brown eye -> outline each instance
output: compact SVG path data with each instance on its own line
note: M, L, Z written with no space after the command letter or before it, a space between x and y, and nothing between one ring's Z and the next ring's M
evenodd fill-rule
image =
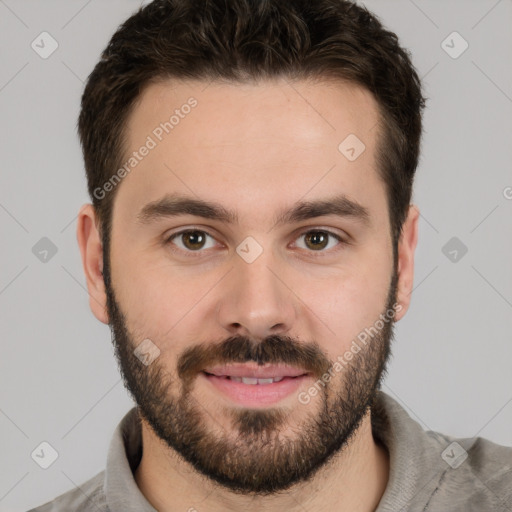
M325 232L319 231L310 231L305 236L305 242L308 247L314 250L323 249L327 246L329 236Z
M299 245L298 246L311 252L326 253L332 252L329 250L337 245L343 245L344 241L341 237L329 231L316 229L317 230L310 230L300 235L299 239L303 238L304 242L303 246ZM338 243L332 243L333 241Z
M197 252L203 249L211 248L206 246L207 240L209 238L213 240L213 237L205 232L200 230L185 230L172 235L167 239L167 243L172 243L178 246L181 250L189 252Z
M205 237L203 232L197 231L192 231L181 234L182 240L185 246L190 249L193 250L201 249L205 242Z

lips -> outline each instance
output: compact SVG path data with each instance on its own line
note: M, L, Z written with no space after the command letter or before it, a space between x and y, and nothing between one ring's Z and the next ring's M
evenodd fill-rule
M266 378L247 377L227 376L219 376L211 374L204 372L205 375L209 377L218 379L222 379L238 383L249 385L265 385L277 383L287 379L294 379L297 377L290 377L282 376Z
M279 382L285 378L295 378L309 373L299 368L283 365L274 365L260 366L253 364L232 364L205 368L203 371L208 375L227 378L236 382L241 382L245 384L270 384L274 382Z
M218 366L208 368L200 372L199 380L212 388L231 403L255 408L266 407L279 403L283 400L296 394L300 388L306 385L312 378L311 374L300 369L288 366L277 365L261 366L245 364L241 365Z

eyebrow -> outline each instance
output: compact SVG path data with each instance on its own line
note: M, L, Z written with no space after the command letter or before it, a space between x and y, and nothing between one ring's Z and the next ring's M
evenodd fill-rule
M231 224L238 224L238 216L236 212L216 203L200 199L175 194L171 194L149 203L142 208L136 217L139 224L146 225L164 218L168 218L183 215L190 215ZM367 208L343 194L331 198L311 201L300 201L294 204L292 208L287 210L281 210L274 219L274 225L282 225L288 223L292 223L323 216L333 215L344 218L354 219L367 227L371 226L370 214Z

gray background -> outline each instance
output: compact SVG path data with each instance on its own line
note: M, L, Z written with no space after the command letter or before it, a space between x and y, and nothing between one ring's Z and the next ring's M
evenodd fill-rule
M83 84L116 27L140 5L140 1L0 0L0 139L2 143L0 194L0 221L2 228L2 255L0 269L1 350L0 423L1 462L0 473L0 511L24 511L79 485L104 468L110 436L121 417L133 405L122 385L113 354L108 327L98 322L90 312L76 236L76 215L81 204L89 202L75 126ZM365 2L411 51L429 100L425 116L425 133L414 198L421 211L419 242L416 254L415 284L410 311L397 325L393 356L383 389L400 402L423 427L462 437L483 436L501 444L512 445L512 198L512 142L512 0L449 1L375 0ZM57 450L59 458L45 471L32 460L31 453L44 440ZM30 46L43 30L49 32L60 46L48 59L42 59ZM441 47L444 40L456 30L470 45L458 58L453 58ZM57 254L42 263L31 250L45 236L57 246ZM454 236L469 250L454 263L443 252L443 247ZM452 54L462 48L460 39L447 38Z

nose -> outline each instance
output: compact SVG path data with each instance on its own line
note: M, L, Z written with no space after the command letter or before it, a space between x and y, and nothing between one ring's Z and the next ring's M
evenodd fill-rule
M242 335L260 340L271 335L285 334L293 327L296 317L296 311L295 296L287 283L282 269L272 257L269 251L264 251L254 262L248 263L236 254L234 258L234 267L226 277L217 309L218 320L222 327L231 335Z

